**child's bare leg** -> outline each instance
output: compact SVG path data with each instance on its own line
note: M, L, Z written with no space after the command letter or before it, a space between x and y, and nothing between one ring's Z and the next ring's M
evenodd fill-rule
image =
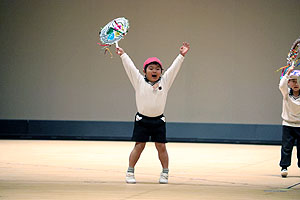
M169 161L168 154L165 143L157 143L156 141L155 145L158 152L159 159L163 168L166 169L168 168Z
M134 168L134 167L139 159L141 154L145 147L146 143L138 142L136 142L136 143L133 150L132 151L129 157L129 167Z

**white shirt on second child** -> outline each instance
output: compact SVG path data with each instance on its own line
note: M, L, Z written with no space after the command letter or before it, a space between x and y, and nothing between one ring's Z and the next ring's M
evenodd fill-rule
M300 98L295 98L291 95L290 94L290 90L291 90L288 86L288 81L289 79L287 74L281 78L279 85L279 88L283 96L282 112L282 116L281 114L283 120L282 125L290 126L295 127L300 127Z

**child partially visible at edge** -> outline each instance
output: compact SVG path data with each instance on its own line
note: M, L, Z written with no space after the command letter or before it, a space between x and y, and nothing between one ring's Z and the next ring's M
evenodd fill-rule
M190 47L189 43L184 42L179 51L179 54L163 75L162 76L163 67L162 63L158 58L154 57L148 58L144 63L143 69L144 77L135 66L130 58L121 47L117 48L116 52L120 57L126 72L133 86L135 91L137 110L138 111L135 116L134 128L132 138L133 141L135 141L135 145L129 157L129 165L125 179L127 183L137 183L134 174L134 168L144 149L147 142L151 141L155 143L155 146L158 152L158 156L162 166L162 171L158 182L162 184L167 184L169 175L169 159L166 147L167 140L166 139L166 128L164 112L168 92L183 62L184 58Z
M300 108L300 102L299 89L300 89L298 81L300 74L300 70L294 70L294 63L287 71L280 81L279 88L281 92L283 97L282 114L282 138L281 155L281 159L279 164L281 168L281 177L286 178L288 174L288 168L291 164L292 151L296 140L297 142L297 150L298 166L300 169Z

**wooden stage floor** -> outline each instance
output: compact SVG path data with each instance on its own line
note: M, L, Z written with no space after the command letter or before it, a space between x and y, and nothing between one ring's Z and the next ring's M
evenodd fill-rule
M133 142L74 141L42 140L0 140L0 200L46 200L50 199L91 200L95 199L108 200L133 200L158 199L173 200L186 199L190 200L199 199L283 199L300 199L300 170L297 166L296 149L293 150L292 165L289 169L289 178L281 178L278 164L280 157L280 146L220 144L186 143L167 143L170 160L170 173L169 184L165 185L158 184L159 175L161 171L161 167L154 144L148 143L135 169L137 184L130 185L125 183L125 173L128 163L128 157L133 147Z

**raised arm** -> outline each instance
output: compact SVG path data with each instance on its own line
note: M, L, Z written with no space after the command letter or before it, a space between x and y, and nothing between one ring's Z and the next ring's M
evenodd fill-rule
M143 76L142 76L137 68L136 68L134 64L130 58L125 52L122 48L118 47L117 49L116 47L116 53L121 56L120 57L122 61L123 65L128 76L130 81L135 89L136 89L139 84L139 81L143 80Z
M183 62L185 56L188 51L189 51L190 47L189 43L185 42L184 42L182 46L180 48L180 53L177 57L173 62L172 64L167 70L164 74L163 77L163 81L164 81L167 88L168 89L170 88L179 70L180 69Z
M281 92L284 97L287 96L289 91L288 90L288 82L289 76L294 69L295 68L294 63L292 66L288 68L286 73L281 79L279 84L279 88Z

